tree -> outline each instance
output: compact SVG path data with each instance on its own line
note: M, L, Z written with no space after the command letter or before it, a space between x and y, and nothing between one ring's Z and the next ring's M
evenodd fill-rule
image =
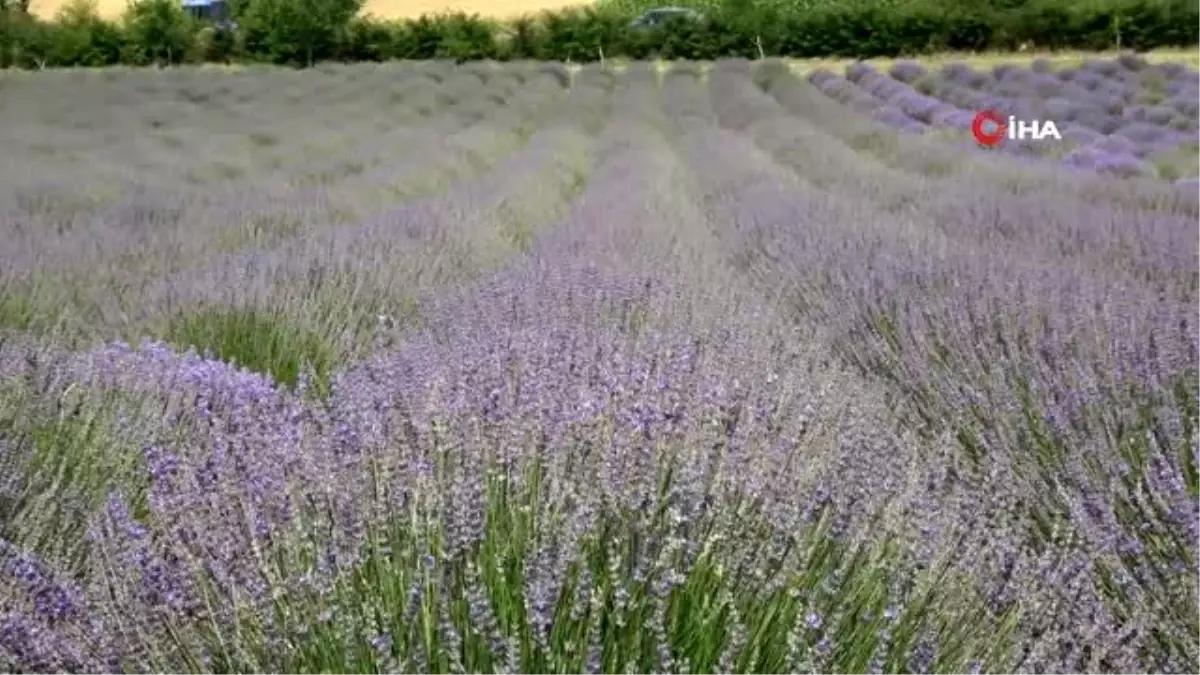
M195 39L196 31L193 20L183 10L178 0L136 0L129 5L124 16L124 22L127 39L127 60L138 64L151 63L178 63L185 55Z
M73 0L60 9L53 22L49 23L43 36L48 41L46 59L52 66L74 66L97 67L119 63L122 47L122 36L119 27L99 16L97 0Z
M350 22L360 10L364 0L239 0L231 8L238 23L247 51L277 63L312 66L316 61L333 55L341 37L348 31Z
M11 11L26 15L28 15L30 10L31 0L0 0L0 13Z
M14 67L29 68L44 68L50 63L53 39L50 28L47 23L28 13L28 1L18 5L10 1L0 0L0 68Z

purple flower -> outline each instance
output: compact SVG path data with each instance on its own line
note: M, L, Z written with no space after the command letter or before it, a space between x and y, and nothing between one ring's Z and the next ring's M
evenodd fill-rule
M26 595L32 602L37 617L52 626L62 622L78 618L83 610L83 599L79 589L55 580L52 575L31 553L20 551L12 544L0 539L0 559L5 563L2 572L3 577L22 586Z

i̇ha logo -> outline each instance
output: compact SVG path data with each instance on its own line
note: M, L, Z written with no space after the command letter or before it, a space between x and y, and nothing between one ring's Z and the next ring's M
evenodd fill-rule
M995 111L987 110L979 113L973 118L972 133L978 144L987 147L997 147L1004 139L1019 140L1031 139L1040 141L1049 138L1061 140L1061 135L1053 121L1019 120L1012 116L1005 118Z

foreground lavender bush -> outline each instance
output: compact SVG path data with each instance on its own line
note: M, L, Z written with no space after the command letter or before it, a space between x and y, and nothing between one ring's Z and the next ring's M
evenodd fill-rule
M899 82L865 67L809 84L771 63L729 62L659 73L649 64L543 73L532 67L421 65L399 121L343 129L354 146L310 172L284 162L297 183L260 181L283 200L252 209L274 226L245 228L237 211L177 210L169 193L128 193L117 206L63 201L53 185L20 184L0 213L15 213L1 271L0 415L0 668L37 672L1048 672L1191 672L1200 656L1197 586L1196 195L1158 181L1120 180L961 149L936 134L901 135L854 111L877 94L840 96L852 82L886 92ZM413 170L433 142L394 162L364 160L378 134L392 143L448 132L444 187ZM347 69L341 80L278 74L292 96L376 90L395 73ZM31 223L82 223L94 208L103 211L104 242ZM115 334L167 334L177 344L112 342ZM444 97L461 80L494 101ZM943 120L924 98L899 103L930 120ZM197 100L221 81L196 77L185 92ZM81 331L69 315L87 308L104 318ZM279 137L259 143L295 158L306 154ZM120 293L89 305L89 282ZM196 239L184 224L221 212ZM922 68L905 63L894 75L921 82ZM1006 83L1040 75L997 70ZM70 284L35 270L73 271Z
M10 669L57 670L494 670L765 670L964 667L987 653L978 641L911 655L912 643L942 630L921 604L946 597L932 577L862 565L865 560L901 562L886 538L869 541L848 537L828 502L797 498L796 485L812 472L803 464L803 448L826 443L871 443L811 428L823 396L792 377L752 377L734 387L723 369L745 356L732 336L650 335L635 339L619 328L564 326L467 335L444 344L417 342L338 375L328 407L307 405L258 377L148 343L26 365L27 349L5 353L7 382L36 382L43 399L61 397L74 388L159 394L171 427L143 428L140 477L107 493L88 523L86 572L79 580L52 574L38 557L4 542L5 610L0 638ZM5 452L11 468L20 454L37 449L15 447ZM501 308L493 320L520 325Z

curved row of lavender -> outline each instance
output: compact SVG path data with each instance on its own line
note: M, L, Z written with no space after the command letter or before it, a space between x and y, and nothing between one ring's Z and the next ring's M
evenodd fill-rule
M1049 60L1035 60L1028 69L1002 63L986 73L962 63L949 63L935 73L915 61L899 61L883 74L865 62L851 65L844 78L824 69L811 73L809 80L832 97L902 132L917 133L941 129L959 132L958 141L965 148L973 118L978 111L993 110L1025 120L1054 120L1065 143L1007 142L999 150L1032 157L1048 155L1066 166L1120 176L1156 176L1185 181L1194 188L1197 145L1200 141L1200 77L1195 70L1177 63L1152 64L1140 57L1129 55L1112 60L1088 60L1079 67L1054 68Z
M340 67L310 74L186 72L183 86L151 73L75 74L68 88L142 87L141 116L165 115L182 91L226 89L194 119L281 161L263 175L197 179L158 174L162 151L104 121L55 147L19 109L1 110L26 127L30 170L1 197L0 326L0 668L25 672L864 672L1193 671L1199 656L1197 603L1197 232L1200 198L1155 180L1106 178L990 153L964 153L934 137L900 134L853 112L778 65L732 61L658 74L649 64L568 72L520 65ZM108 143L153 190L116 192L109 204L65 201L65 189L109 178L69 164L82 143ZM391 98L387 109L331 129L326 105ZM289 85L307 101L270 144L256 139L272 106L291 107ZM63 90L53 73L10 84L31 101ZM314 152L333 176L314 184L307 153ZM112 335L150 336L131 347Z

